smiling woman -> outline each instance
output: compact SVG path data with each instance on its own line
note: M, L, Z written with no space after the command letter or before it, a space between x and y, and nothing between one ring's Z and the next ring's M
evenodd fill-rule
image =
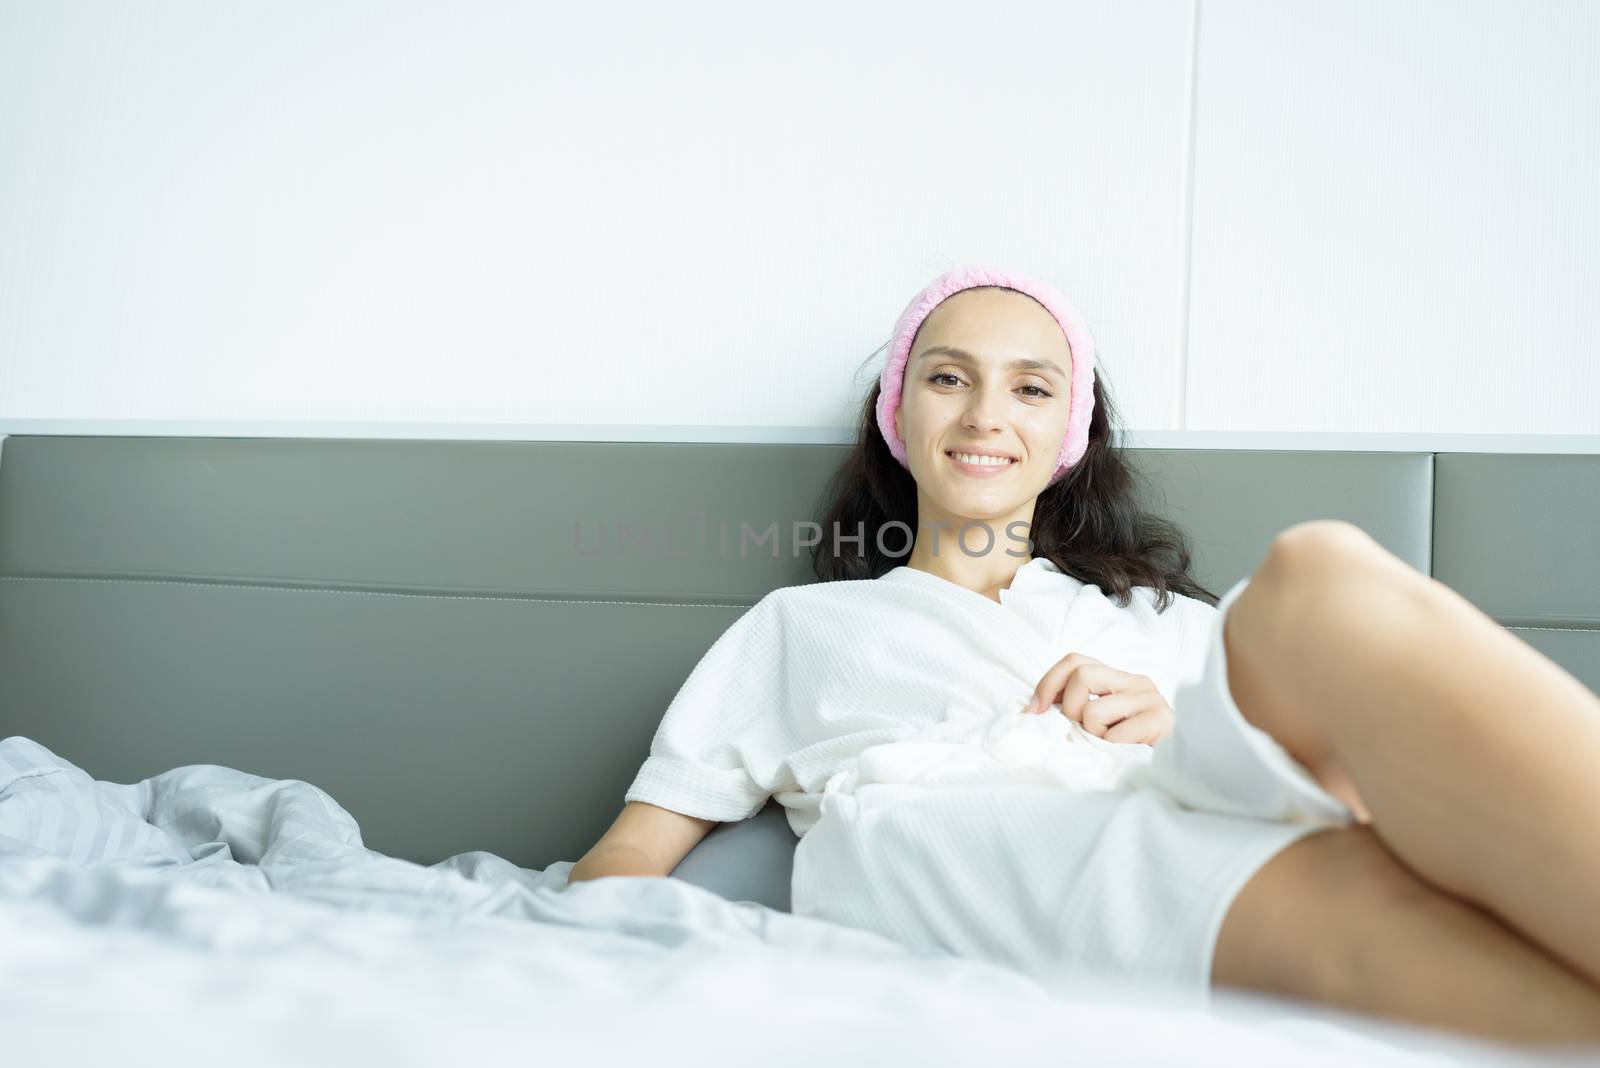
M797 836L790 892L794 914L866 929L913 947L1003 963L1065 992L1114 988L1208 1000L1213 985L1248 987L1505 1038L1600 1039L1600 926L1591 908L1600 874L1581 815L1600 805L1589 769L1600 756L1600 700L1347 527L1313 520L1280 533L1261 568L1215 599L1192 584L1182 533L1134 505L1132 475L1112 446L1111 406L1093 372L1093 343L1074 308L1049 285L1013 272L966 267L934 279L900 315L855 448L837 477L815 568L825 581L772 590L719 637L670 705L625 799L704 821L745 821L775 797ZM673 823L655 819L593 873L679 855ZM916 532L908 555L887 556L882 527L897 522ZM1502 713L1506 677L1531 698L1515 718ZM1333 793L1326 768L1346 769L1349 802ZM1491 921L1476 905L1500 908L1529 938ZM1414 669L1391 653L1395 647L1433 653ZM1539 946L1568 947L1583 977ZM939 532L955 524L959 551L939 550ZM1442 681L1480 666L1461 688ZM988 528L976 552L964 535Z
M1075 309L1058 292L1039 290L1045 300L1000 283L1004 277L969 268L948 272L924 290L902 313L880 379L861 405L855 445L826 488L818 515L824 535L813 549L813 570L820 580L876 578L905 563L975 589L997 593L1029 558L1043 557L1064 573L1095 585L1124 607L1137 587L1153 589L1163 612L1177 593L1215 605L1219 598L1189 576L1192 553L1181 527L1140 507L1136 495L1139 476L1112 445L1118 419L1108 387L1094 367L1094 342ZM909 556L888 556L875 533L892 522L918 533ZM939 534L972 530L953 553ZM869 535L859 543L841 538L860 529Z

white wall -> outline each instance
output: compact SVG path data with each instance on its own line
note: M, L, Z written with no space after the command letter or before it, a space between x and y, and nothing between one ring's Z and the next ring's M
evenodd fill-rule
M632 424L669 438L710 426L739 437L829 435L848 420L898 310L933 274L964 261L1011 264L1052 279L1084 309L1120 410L1134 432L1283 430L1576 435L1600 434L1600 368L1589 307L1600 284L1599 4L1571 2L1172 0L1014 4L620 4L111 2L0 0L0 433L81 420L158 420L160 425L450 424L456 437L519 426Z
M1200 11L1185 427L1199 429L1233 428L1430 432L1600 433L1600 336L1592 312L1600 286L1600 9L1592 0L1511 4L1495 0L1342 0L1338 3L1205 0Z

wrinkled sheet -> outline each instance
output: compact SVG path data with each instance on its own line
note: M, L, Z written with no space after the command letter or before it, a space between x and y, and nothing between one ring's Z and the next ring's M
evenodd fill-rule
M567 861L533 872L481 851L424 866L367 850L351 814L312 784L206 765L180 767L130 785L102 782L26 737L0 740L0 1041L12 1063L179 1064L463 1064L504 1058L594 1064L898 1064L1335 1065L1577 1063L1266 999L1220 993L1210 1013L1170 1006L1136 991L1099 988L1065 1000L1001 966L912 952L876 935L719 897L676 878L613 877L566 885Z

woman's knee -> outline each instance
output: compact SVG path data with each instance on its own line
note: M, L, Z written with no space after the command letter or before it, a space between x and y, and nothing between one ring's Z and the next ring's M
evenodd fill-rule
M1341 520L1312 520L1286 528L1273 538L1265 555L1236 604L1250 600L1264 627L1281 638L1288 637L1287 630L1305 619L1325 619L1334 599L1353 601L1360 598L1339 598L1340 593L1357 591L1375 553L1384 552L1361 528Z
M1314 520L1288 528L1274 539L1267 555L1230 610L1224 633L1231 691L1245 719L1269 733L1309 770L1333 760L1338 726L1328 718L1349 709L1324 695L1339 693L1343 675L1365 656L1402 655L1422 617L1418 597L1428 595L1414 583L1420 576L1405 577L1395 569L1410 569L1396 561L1359 527L1339 520Z
M1252 588L1258 584L1266 591L1288 597L1302 597L1330 578L1347 580L1382 550L1378 543L1360 527L1342 520L1320 519L1299 523L1282 530L1273 538L1263 559L1252 578Z
M1292 591L1301 604L1312 604L1345 591L1357 591L1360 599L1369 598L1378 590L1411 598L1432 596L1437 582L1388 550L1358 525L1339 519L1317 519L1296 524L1281 531L1270 544L1259 572L1266 585Z

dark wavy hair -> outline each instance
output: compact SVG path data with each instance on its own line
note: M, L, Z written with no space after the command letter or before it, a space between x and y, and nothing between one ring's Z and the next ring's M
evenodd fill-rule
M1175 522L1139 508L1134 490L1144 479L1111 442L1118 421L1113 403L1097 372L1093 377L1094 402L1085 454L1061 479L1038 494L1030 532L1033 556L1047 558L1065 573L1100 588L1120 608L1130 604L1133 587L1148 586L1157 593L1157 612L1165 612L1174 591L1215 606L1220 598L1197 583L1188 573L1192 558L1187 536ZM826 535L811 549L813 569L820 582L876 578L902 563L905 557L888 555L880 548L878 532L884 525L898 520L913 534L917 529L916 482L892 455L877 426L876 406L881 386L875 381L860 409L856 439L850 453L828 481L817 510L824 531L865 534L860 539ZM841 541L855 552L839 552Z

